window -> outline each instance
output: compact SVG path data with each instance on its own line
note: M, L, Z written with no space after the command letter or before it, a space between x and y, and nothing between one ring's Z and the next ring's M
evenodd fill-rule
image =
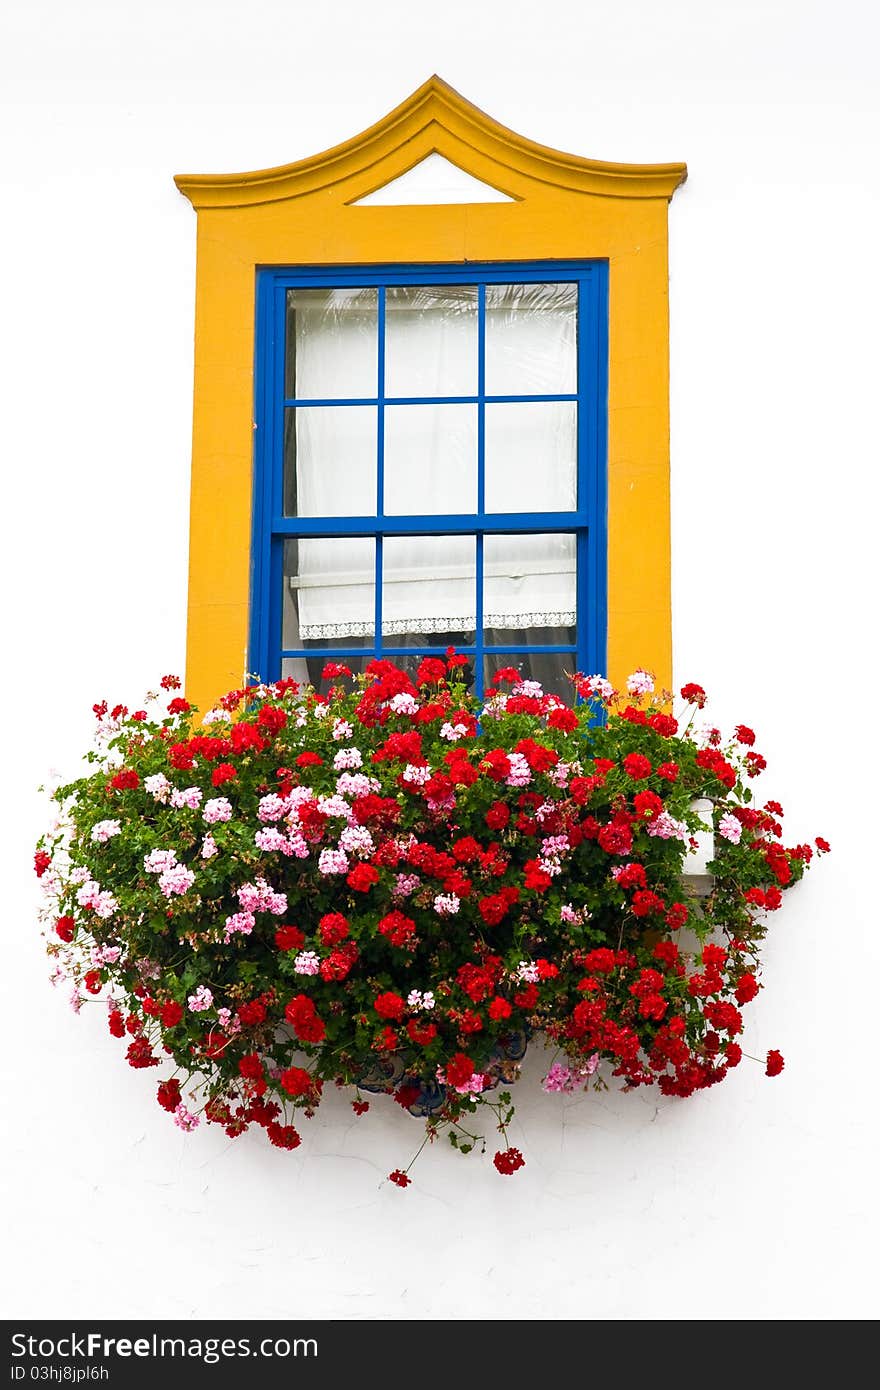
M283 675L318 685L325 660L336 657L360 671L373 656L386 655L406 665L453 645L470 658L470 677L479 695L500 666L514 664L549 690L571 695L565 671L605 669L605 536L606 264L594 262L313 271L261 270L257 298L257 434L250 670L268 681Z
M315 674L326 652L348 652L351 666L379 650L404 661L453 641L467 652L478 689L499 660L524 666L552 690L566 666L591 667L618 684L639 664L652 668L661 687L672 682L668 378L668 203L687 173L684 164L619 165L554 151L496 122L435 76L376 124L336 147L287 165L245 173L179 175L175 182L197 211L195 359L186 683L188 697L203 710L250 672Z

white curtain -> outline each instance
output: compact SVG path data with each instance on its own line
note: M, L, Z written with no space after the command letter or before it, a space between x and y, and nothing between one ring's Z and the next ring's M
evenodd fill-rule
M473 404L386 405L385 416L385 510L388 515L471 513L477 505L477 407ZM386 300L386 397L475 395L477 391L477 290L469 287L389 288ZM564 511L576 507L576 403L543 402L489 403L486 407L486 509L505 512ZM489 394L573 393L576 389L576 289L571 285L487 286L486 337L486 389ZM288 511L303 516L371 515L376 510L376 407L299 408L290 421L286 456ZM376 393L376 291L296 290L287 334L296 356L288 361L288 392L299 397L364 396ZM382 636L471 632L476 626L475 537L443 535L384 539ZM298 541L287 546L284 645L316 640L343 644L374 632L374 541L333 538ZM571 627L575 621L575 549L573 535L520 535L487 536L484 545L484 627L511 629Z

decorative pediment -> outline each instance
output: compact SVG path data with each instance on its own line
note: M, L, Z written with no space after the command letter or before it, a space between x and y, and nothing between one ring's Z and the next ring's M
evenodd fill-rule
M176 175L175 183L196 208L243 207L292 199L324 190L335 194L338 202L367 211L370 205L389 205L389 198L378 195L400 179L419 180L418 170L435 155L448 162L459 174L487 186L492 196L488 199L443 197L441 202L512 201L524 200L542 184L599 196L636 199L668 199L687 175L684 163L638 165L607 163L557 151L510 131L471 103L438 77L434 76L373 127L332 149L288 165L241 174ZM428 202L423 196L409 201Z

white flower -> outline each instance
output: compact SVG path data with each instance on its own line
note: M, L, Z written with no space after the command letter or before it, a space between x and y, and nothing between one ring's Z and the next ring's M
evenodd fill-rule
M455 743L467 735L467 727L460 723L454 725L449 722L445 722L441 727L440 733L441 737L450 742Z
M312 976L319 974L320 964L319 958L316 952L310 950L298 953L294 961L294 972L299 975Z
M407 997L407 1005L411 1008L418 1010L430 1010L434 1008L435 1002L433 992L429 991L422 992L414 989L410 991Z
M403 781L410 785L423 786L430 780L432 774L430 767L424 767L412 764L407 764L402 775Z
M528 679L525 679L520 681L512 687L511 693L515 696L522 696L534 698L542 698L544 693L543 688L540 682Z
M594 697L604 700L610 699L614 693L614 687L609 681L600 675L593 675L587 677L581 688L583 695L587 698Z
M199 1012L208 1010L213 1005L213 995L210 989L203 985L199 985L195 992L188 997L187 1001L189 1009L194 1012Z
M389 703L389 707L394 713L410 715L416 714L420 707L420 703L410 694L404 693L400 693L393 696Z
M642 669L638 669L628 677L626 684L628 692L633 695L641 695L653 693L655 687L653 678L651 674Z
M735 845L740 843L742 832L742 825L735 815L729 812L722 815L718 825L718 831L719 835L726 839L731 843Z
M171 784L164 774L158 773L145 779L144 786L148 794L161 803L167 803L171 789Z
M229 719L228 713L222 709L214 708L206 712L202 718L202 723L206 725L221 721L225 721Z
M172 850L164 850L156 848L144 857L144 868L148 873L161 874L174 867L177 862L176 853Z
M97 843L105 843L111 838L119 834L121 829L120 821L114 819L112 820L103 820L99 822L92 828L91 835L92 842Z

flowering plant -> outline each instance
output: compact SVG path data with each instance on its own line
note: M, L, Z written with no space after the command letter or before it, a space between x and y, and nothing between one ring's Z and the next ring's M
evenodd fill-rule
M275 1145L292 1150L301 1142L294 1120L314 1113L327 1082L355 1088L354 1112L370 1108L364 1094L383 1092L426 1121L426 1141L442 1131L464 1152L486 1141L472 1131L472 1115L487 1106L503 1139L494 1166L511 1174L524 1160L508 1139L513 1081L530 1035L542 1032L556 1050L544 1089L563 1092L602 1084L598 1065L628 1088L656 1084L664 1094L684 1097L721 1080L741 1059L742 1010L759 992L758 957L768 918L813 857L811 845L783 846L779 803L754 806L750 782L765 768L750 729L739 725L732 740L694 723L707 698L699 685L684 686L682 716L643 670L618 695L602 677L573 676L573 709L509 667L500 671L480 708L466 690L461 671L465 657L423 659L413 678L387 660L374 660L356 680L344 664L328 663L326 695L290 680L231 692L196 726L194 711L168 676L155 714L97 705L98 737L90 774L54 792L58 818L34 856L48 898L43 914L56 976L72 980L74 1006L103 995L111 1034L123 1040L131 1067L172 1069L158 1084L158 1101L186 1131L205 1119L235 1136L257 1123ZM685 859L700 824L694 799L709 799L716 842L713 891L703 902L688 894ZM769 1052L767 1075L782 1070L782 1056ZM398 1168L390 1178L405 1187L409 1175Z

